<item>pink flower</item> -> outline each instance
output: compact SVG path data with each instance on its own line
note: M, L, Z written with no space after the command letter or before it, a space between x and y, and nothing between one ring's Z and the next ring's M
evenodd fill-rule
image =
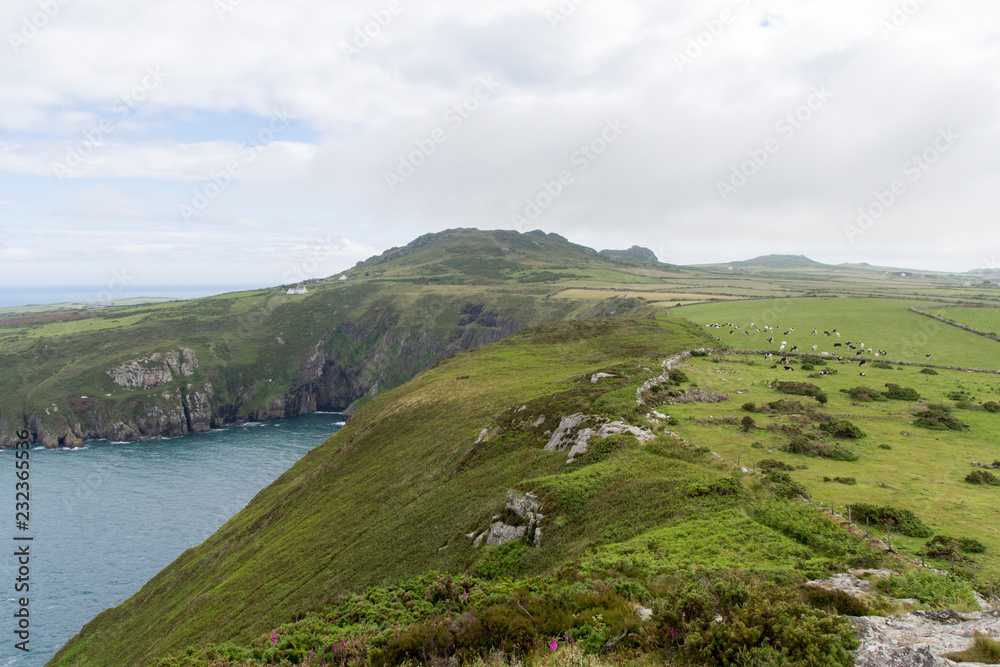
M673 628L671 628L670 631L670 636L672 637L676 636L675 635Z
M549 647L551 651L555 651L558 649L558 645L557 640L553 638L550 643Z
M272 638L270 639L273 641L271 642L276 644L278 640L277 636L276 631L272 633Z

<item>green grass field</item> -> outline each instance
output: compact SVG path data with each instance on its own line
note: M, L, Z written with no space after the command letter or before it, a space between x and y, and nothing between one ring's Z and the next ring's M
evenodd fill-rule
M953 408L954 415L969 426L968 431L932 430L915 425L913 413L929 402L955 406L952 392L965 392L970 404L1000 400L1000 377L943 370L931 376L911 367L887 369L864 368L863 378L856 364L835 363L804 372L799 362L793 362L794 372L785 372L780 364L775 370L761 357L728 357L692 360L684 369L694 384L709 392L725 392L732 400L716 404L669 405L659 408L680 421L672 430L687 439L710 448L726 459L754 467L761 459L776 459L799 469L790 474L808 488L815 504L834 505L841 514L847 504L860 502L911 509L938 534L977 538L987 546L987 552L974 558L982 575L1000 575L1000 487L970 484L964 480L974 462L989 463L1000 458L1000 415L982 410ZM839 461L781 451L789 441L789 434L767 430L768 424L809 424L816 420L800 415L747 413L740 407L746 402L761 404L788 398L838 418L844 418L861 428L867 437L843 443L860 458L856 461ZM861 386L883 392L888 382L915 389L922 401L856 402L839 390ZM810 397L784 395L769 387L775 380L813 383L823 389L830 401L822 406ZM895 536L892 544L915 556L927 540ZM741 426L712 422L729 418L738 420L749 414L757 426L745 433ZM822 481L839 477L857 479L855 486ZM825 368L838 370L837 374L814 378L806 377Z

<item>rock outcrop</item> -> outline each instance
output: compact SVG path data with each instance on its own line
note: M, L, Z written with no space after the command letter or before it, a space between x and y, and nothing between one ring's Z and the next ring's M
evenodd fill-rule
M567 463L572 463L576 456L587 451L590 440L595 437L600 438L607 437L611 435L628 434L635 436L642 445L657 437L648 428L631 425L621 421L613 421L597 416L591 416L575 413L562 419L543 449L550 452L569 450Z
M530 493L520 494L514 490L508 491L504 514L494 516L493 521L488 529L478 534L474 532L465 536L472 540L475 547L479 547L485 537L487 546L495 546L519 539L526 538L532 540L535 546L541 546L541 531L538 524L544 519L537 496Z
M176 374L184 376L191 376L199 364L194 352L190 349L181 347L178 351L171 351L164 353L157 352L145 357L128 360L106 371L107 375L118 385L128 388L154 388L171 382Z
M1000 635L1000 611L987 611L961 614L949 609L929 611L914 611L899 617L866 616L853 619L861 645L856 652L855 667L941 667L959 664L942 657L946 654L963 651L971 647L976 632L995 637ZM964 665L974 665L980 663L960 663Z

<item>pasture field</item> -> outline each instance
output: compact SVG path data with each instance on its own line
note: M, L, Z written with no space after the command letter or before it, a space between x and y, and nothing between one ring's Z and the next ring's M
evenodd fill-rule
M782 341L787 341L787 351L796 345L802 353L824 352L854 358L857 351L848 349L847 344L884 350L889 360L1000 370L1000 343L909 311L912 306L927 305L917 301L887 299L809 298L805 299L757 300L706 304L671 308L670 315L689 319L702 325L731 323L740 327L705 328L721 346L742 350L778 350ZM764 332L764 325L776 328L773 333ZM874 354L865 353L864 358L874 362ZM765 341L772 336L773 344ZM813 327L819 331L812 335Z
M984 332L1000 334L1000 308L941 308L927 311L932 314L938 315Z
M708 392L724 392L731 400L719 403L665 404L658 410L678 420L670 429L687 440L707 446L725 459L753 468L763 459L776 459L796 469L789 474L809 490L813 503L836 506L836 512L845 516L847 503L888 505L912 511L938 535L976 539L986 545L986 552L973 557L980 574L1000 576L1000 487L965 482L974 462L988 464L1000 458L1000 414L982 410L981 403L1000 400L1000 376L945 370L930 375L915 367L872 368L869 362L862 378L856 362L833 362L803 371L801 359L790 360L791 373L757 355L695 357L681 366L692 384ZM829 459L783 451L790 441L789 426L818 437L817 443L839 444L858 457L855 461ZM933 403L949 405L955 417L968 426L968 431L933 430L914 424L916 412ZM841 391L861 386L882 393L890 383L915 389L921 398L916 401L890 400L860 403ZM837 440L815 429L819 414L850 421L864 432L863 438ZM777 381L809 382L821 388L829 400L824 406L811 397L784 394L771 387ZM916 558L928 539L892 535L893 547ZM750 412L741 407L748 402L759 406L783 399L797 401L791 412ZM749 415L756 424L747 431L737 422ZM827 481L837 477L856 479L856 485ZM956 392L962 392L968 408L958 408ZM836 370L836 374L817 376L824 369ZM940 567L951 567L949 562L937 562ZM972 568L969 561L960 567Z

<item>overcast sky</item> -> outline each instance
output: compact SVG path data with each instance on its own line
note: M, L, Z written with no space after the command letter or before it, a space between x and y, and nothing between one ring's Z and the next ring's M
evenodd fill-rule
M457 226L553 231L596 249L643 245L672 264L726 261L772 252L802 254L833 263L851 261L962 271L998 263L1000 196L1000 4L986 0L692 1L508 0L504 2L373 0L339 4L318 0L5 0L0 5L0 252L5 284L106 284L122 274L135 285L172 283L277 284L297 278L326 276L423 233Z

